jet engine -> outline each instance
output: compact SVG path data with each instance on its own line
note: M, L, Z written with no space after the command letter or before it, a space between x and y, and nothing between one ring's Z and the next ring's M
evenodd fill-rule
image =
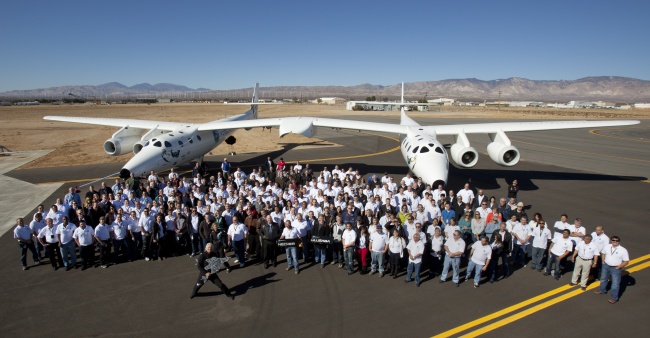
M111 138L104 142L104 151L108 154L114 156L126 154L132 150L137 142L140 141L141 136L124 136L126 137Z
M132 149L134 154L138 154L142 149L143 148L146 141L139 141L134 144Z
M518 149L512 145L506 134L500 131L489 135L493 142L489 143L487 147L487 151L491 159L496 163L502 166L514 166L519 162L520 158L520 153Z
M125 126L113 134L111 138L106 141L103 146L106 153L112 156L123 155L133 150L134 144L141 140L141 129L135 128L130 128L129 126Z
M467 168L475 166L478 161L478 152L472 147L471 147L468 139L465 133L459 133L456 137L456 143L451 146L450 151L451 157L454 162L458 165L462 167Z

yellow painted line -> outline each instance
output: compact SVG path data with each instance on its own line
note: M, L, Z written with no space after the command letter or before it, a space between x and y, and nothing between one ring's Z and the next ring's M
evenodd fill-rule
M629 160L633 161L648 162L650 163L650 160L637 159L633 158L629 158L617 156L608 155L596 153L582 151L570 149L555 147L544 145L527 142L519 140L516 140L511 138L511 140L513 140L517 142L534 146L558 150L566 151L570 152L581 153L591 155L595 155L601 157L607 157L611 158Z
M599 134L598 131L605 130L623 130L625 129L620 129L609 128L605 129L595 129L589 130L589 133L598 136L611 138L618 139L627 140L637 142L650 142L650 140L642 140L634 138L623 137L619 136L607 135ZM649 128L638 127L636 128L625 128L628 129L647 129Z
M560 302L584 293L581 289L578 289L525 310L477 330L471 332L461 337L476 337L508 324L537 312ZM650 267L650 261L626 270L629 274ZM600 282L598 280L587 287L587 291L591 290L600 286Z
M565 291L573 287L567 284L560 287L524 301L504 309L483 317L436 335L432 338L448 337L470 329L484 323L515 311L527 306ZM631 260L628 266L630 266L646 260L650 259L650 254ZM631 268L626 271L630 272ZM649 262L645 264L650 264Z

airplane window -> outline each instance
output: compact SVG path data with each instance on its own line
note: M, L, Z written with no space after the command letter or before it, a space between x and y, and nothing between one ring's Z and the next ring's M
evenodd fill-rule
M183 131L179 131L180 134L183 134Z
M190 142L188 143L193 144L193 140L191 138L187 140Z
M144 145L144 147L148 146L150 143L148 140Z
M196 138L199 140L197 141L201 141L201 139L200 135L196 135Z
M161 147L162 145L163 144L159 141L156 141L153 145L156 147Z
M174 137L174 135L173 134L169 134L169 136Z
M436 147L435 150L437 153L444 154L443 150L439 147Z
M422 141L423 139L422 138L418 138L418 141Z
M420 135L416 135L415 137L418 138L416 137L420 137Z
M178 143L179 145L183 145L182 141L179 140Z
M167 142L169 141L164 141L165 147L169 147L168 148L172 146L171 143Z
M421 150L420 149L420 153L425 153L429 152L429 148L428 148L424 146L423 146Z
M410 151L411 147L410 144L407 149L407 152Z
M150 141L155 142L156 140L156 138L154 138Z
M419 146L416 146L413 150L412 152L414 153L418 153L417 152L419 148Z
M429 143L428 145L433 148L434 146L434 144L433 143Z

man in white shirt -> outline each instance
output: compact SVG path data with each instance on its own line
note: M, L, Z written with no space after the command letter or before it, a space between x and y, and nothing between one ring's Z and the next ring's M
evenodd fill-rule
M248 234L247 227L242 223L240 223L237 217L233 215L232 222L227 230L228 240L228 246L234 246L235 253L238 258L235 262L236 264L239 263L241 269L244 267L245 257L245 245Z
M448 238L444 245L445 253L446 253L443 266L444 264L443 270L441 276L440 283L445 283L448 272L450 266L452 267L453 273L452 282L458 287L460 282L459 277L460 259L465 250L465 242L461 239L461 235L459 230L455 230L453 233L452 238Z
M471 248L469 264L468 265L466 272L465 280L468 280L471 276L472 273L474 273L474 288L478 288L481 277L481 273L486 270L489 265L490 259L491 259L492 249L490 245L488 245L488 240L486 236L482 236L480 241L474 243Z
M420 270L422 262L422 256L424 253L424 242L420 240L420 233L415 233L413 236L413 240L409 242L406 248L408 252L409 256L409 263L407 269L407 276L405 282L408 283L411 281L411 276L414 271L415 273L415 281L416 287L420 287Z
M292 267L292 263L295 270L295 274L299 274L299 267L297 254L297 250L296 246L287 246L286 249L286 254L288 266L286 269L288 272ZM299 235L297 229L292 227L292 222L288 219L284 221L285 227L282 232L280 239L298 239Z
M559 280L561 276L560 265L561 260L568 256L573 250L573 244L569 237L569 230L565 228L562 232L562 238L554 238L549 248L549 251L547 264L546 271L544 274L546 276L550 274L554 276L556 280ZM550 270L555 262L555 271Z
M469 183L464 184L464 189L459 190L457 194L459 196L461 196L462 200L463 203L473 205L473 202L475 197L473 192L469 187Z
M605 245L609 244L610 240L608 236L604 233L604 226L597 226L595 231L591 233L593 243L598 247L599 254L604 249ZM599 279L602 269L602 259L597 260L597 265L595 269L594 274Z
M14 238L18 243L20 248L21 254L21 262L23 270L27 270L27 265L26 260L27 250L30 250L32 253L33 260L36 265L40 264L40 260L33 241L34 234L32 230L28 225L24 224L23 218L18 218L16 221L16 227L14 231Z
M526 267L526 263L525 261L530 239L531 235L529 231L528 222L527 217L522 217L521 221L514 224L513 228L511 233L513 237L513 251L512 258L513 264L518 264L523 267Z
M84 221L79 221L79 226L74 232L73 236L76 243L79 247L80 256L82 260L82 271L90 267L94 264L94 238L95 234L93 228L87 226Z
M546 225L546 221L540 220L537 224L537 226L533 229L531 234L533 238L532 245L532 256L531 269L536 269L539 271L541 271L543 267L541 263L549 241L552 235L550 231Z
M112 231L112 227L105 223L105 217L101 216L99 219L99 224L95 228L95 238L100 255L99 257L100 261L100 266L103 268L107 268L110 255L111 247L110 239L111 237L110 232Z
M584 292L586 289L589 275L591 268L596 268L596 262L598 259L599 254L598 247L592 241L591 235L586 235L582 241L575 248L571 261L575 264L570 285L575 286L577 282L579 275L581 279L580 285Z
M76 252L75 241L73 240L73 236L74 232L77 228L75 224L70 223L67 216L61 217L62 223L58 225L56 232L59 240L59 245L61 249L61 253L66 271L68 271L74 267L76 267Z
M40 232L46 225L45 221L43 218L43 214L37 211L34 215L34 219L30 222L29 227L34 235L33 240L36 252L37 257L41 258L41 254L44 250L43 246L39 242L37 237Z
M603 262L602 267L602 272L600 278L600 288L594 292L597 294L606 294L607 292L608 279L611 277L611 297L608 303L615 304L619 299L621 275L624 267L628 265L630 260L628 251L624 247L620 246L620 238L617 236L611 236L611 244L606 245L601 252L601 257Z
M56 234L56 229L52 218L46 218L46 226L42 228L37 237L39 241L44 248L50 260L51 265L53 270L58 270L57 261L58 259L59 263L62 268L64 266L61 264L62 260L59 248L59 242L58 237Z
M561 215L561 220L556 222L554 225L554 238L562 238L562 232L564 229L568 229L570 225L567 221L568 217L565 213Z
M371 266L371 275L375 273L379 270L381 279L384 275L384 257L388 249L388 239L387 235L383 233L382 226L378 225L375 232L370 235Z
M115 221L111 225L111 229L113 234L114 256L114 264L118 264L118 256L121 250L122 256L124 261L131 260L130 249L126 239L127 235L128 237L129 224L122 219L122 215L118 214Z
M356 232L352 228L352 224L348 222L345 226L345 229L341 235L341 239L345 261L346 265L348 269L348 275L354 274L354 255L356 239ZM337 225L340 221L340 217L337 216Z
M570 234L570 239L573 241L574 247L581 242L583 237L586 235L586 231L585 227L582 226L582 221L580 218L576 218L574 224L569 226Z
M302 242L302 248L300 248L302 253L298 255L299 257L302 255L305 263L309 261L310 246L309 244L310 240L309 233L311 231L311 227L310 223L306 221L303 217L303 215L298 212L296 215L296 219L292 222L292 227L296 229Z

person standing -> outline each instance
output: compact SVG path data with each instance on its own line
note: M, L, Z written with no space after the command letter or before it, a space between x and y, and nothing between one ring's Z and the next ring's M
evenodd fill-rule
M347 225L343 224L342 220L340 215L337 215L334 221L330 223L333 238L332 251L332 264L339 263L339 268L343 267L345 260L343 245L342 240L342 235L347 228ZM353 247L353 252L352 256L354 257L354 244Z
M36 265L40 265L40 260L33 241L34 234L32 230L29 226L25 225L23 218L18 218L16 221L16 227L14 231L14 237L18 242L21 254L21 262L23 270L28 270L26 260L27 250L31 251L33 260Z
M593 292L597 294L607 294L608 279L611 277L611 297L608 303L615 304L619 299L621 277L624 267L628 265L630 260L628 251L624 247L620 246L620 237L616 236L611 236L611 244L606 245L601 252L601 257L603 261L602 268L602 272L600 278L600 288Z
M261 224L260 228L260 232L263 242L263 258L264 268L267 269L272 262L274 267L277 266L277 241L280 237L281 231L278 224L274 222L271 215L267 215L266 218L265 223Z
M231 225L229 227L227 232L228 238L228 245L234 247L235 253L238 258L234 263L239 264L240 268L244 268L245 258L245 248L246 244L245 240L247 239L248 231L246 227L243 223L240 223L238 217L233 216Z
M500 237L501 241L499 248L495 252L494 260L492 266L493 268L491 272L491 280L495 281L497 277L497 272L499 257L501 260L503 271L503 277L508 278L510 274L509 266L508 261L508 257L513 239L511 234L507 231L507 227L506 223L500 223L500 229L493 232L490 242L490 244L494 244L497 239L497 235Z
M100 265L103 269L108 267L108 262L110 258L111 244L110 240L111 238L110 232L112 231L112 227L105 223L105 219L102 215L99 219L99 224L94 228L95 238L100 256L99 255Z
M194 298L202 286L209 281L219 287L226 296L232 300L234 300L234 296L227 287L216 274L225 258L219 258L216 253L212 249L212 244L208 243L205 247L205 251L199 255L197 262L197 266L199 270L199 275L191 294L190 299Z
M407 269L407 277L405 281L407 283L411 282L411 278L413 271L415 274L415 281L416 287L419 287L421 282L420 277L420 270L422 263L422 258L425 249L423 241L420 240L420 233L415 233L413 236L413 241L410 241L406 248L408 252L409 256L409 261Z
M578 277L580 276L581 280L580 284L583 291L585 292L591 268L596 268L596 262L598 258L599 251L597 246L594 242L593 244L591 235L586 235L581 242L579 242L575 249L571 260L574 264L574 270L572 276L571 285L573 286L577 284Z
M231 169L231 165L230 164L227 160L227 158L224 158L223 163L222 161L221 167L224 179L227 180L229 179L229 174Z
M43 255L40 253L44 252L44 248L38 240L38 234L46 225L45 221L43 217L42 213L38 212L34 215L34 219L30 222L29 227L33 234L33 240L36 252L37 257L41 258Z
M291 270L292 266L292 261L295 272L295 274L299 274L299 267L297 254L297 250L296 246L287 246L285 252L286 250L286 257L288 265L286 269L287 271ZM285 227L280 238L281 239L294 239L294 240L299 238L298 230L292 227L292 222L288 218L285 222Z
M445 256L443 269L440 280L440 283L444 283L446 280L449 268L451 267L453 270L452 282L458 287L459 285L459 279L460 259L463 254L465 250L465 242L461 238L461 234L459 230L455 230L451 238L447 239L444 246L445 252Z
M399 266L400 260L406 247L406 243L404 239L399 235L399 230L393 230L393 236L391 236L388 242L389 252L388 250L389 258L390 270L390 274L395 280L399 272Z
M44 248L50 260L51 265L53 270L57 270L59 266L64 267L59 247L59 239L56 233L56 229L54 226L54 222L52 218L46 218L46 225L39 233L37 237L39 241Z
M352 228L352 224L346 222L345 229L341 235L342 250L345 260L346 266L348 270L348 275L354 274L354 253L357 235L355 231ZM362 273L366 273L363 271L363 267L359 266ZM340 219L338 215L336 219Z
M444 239L440 227L438 226L431 225L430 228L433 227L433 234L430 239L431 243L431 255L432 257L430 267L430 274L431 278L435 278L437 276L441 273L442 265L442 261L444 258L444 247L443 249Z
M131 260L131 258L128 244L127 243L126 238L128 234L128 224L122 220L122 215L118 213L116 220L112 223L111 227L113 235L114 253L114 264L118 264L118 256L120 251L122 251L122 255L124 259L124 261Z
M381 279L384 275L384 257L388 249L388 240L387 235L383 233L381 225L377 225L376 230L370 237L371 262L371 275L377 272L378 268L380 275Z
M368 258L370 238L367 227L363 226L359 230L359 234L356 241L358 265L359 265L361 270L360 274L364 275L368 273Z
M545 221L540 219L537 223L537 226L533 229L531 234L533 239L532 242L532 256L531 269L536 269L539 271L541 271L543 267L542 262L548 243L552 235L551 232L547 226Z
M468 265L466 272L465 280L468 280L473 272L474 274L474 288L478 288L480 281L482 272L487 270L492 254L492 249L490 245L488 245L488 241L486 236L482 236L480 241L474 243L471 248L469 264Z
M560 266L560 262L566 257L573 251L573 242L570 240L569 235L570 232L568 229L562 230L562 238L554 238L549 248L549 251L547 264L546 271L544 274L546 276L550 274L554 276L556 280L559 280L561 276ZM555 262L555 273L551 269Z
M90 227L86 225L84 220L79 221L79 226L74 232L73 237L76 243L79 248L80 256L82 260L82 271L86 269L94 264L94 238L95 234L94 230Z
M62 216L62 223L58 225L56 232L59 238L59 248L60 246L64 265L66 267L66 271L68 271L74 267L76 267L76 251L75 242L73 239L73 234L77 227L73 224L68 222L68 216Z

